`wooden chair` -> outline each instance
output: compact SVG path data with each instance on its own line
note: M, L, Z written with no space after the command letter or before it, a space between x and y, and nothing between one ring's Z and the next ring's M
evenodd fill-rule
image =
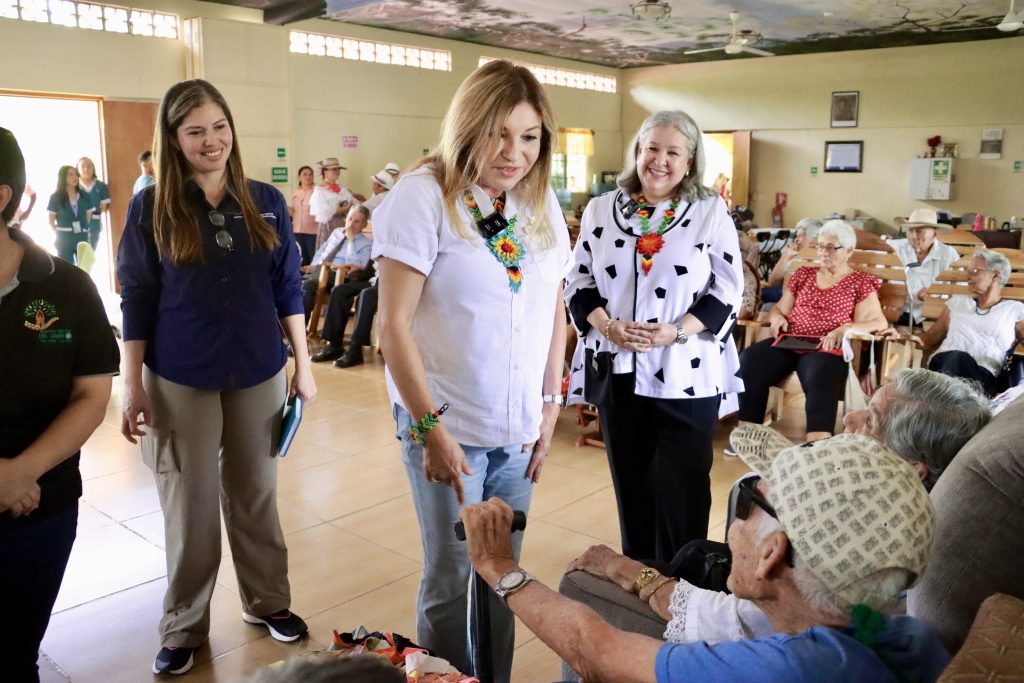
M340 286L345 280L346 270L342 267L325 264L321 268L313 305L307 329L307 337L312 338L319 338L318 330L323 306L327 303L329 295L328 284L333 277L333 286Z
M954 247L960 255L965 255L973 253L976 249L985 247L984 243L977 235L970 231L951 229L936 230L936 240Z

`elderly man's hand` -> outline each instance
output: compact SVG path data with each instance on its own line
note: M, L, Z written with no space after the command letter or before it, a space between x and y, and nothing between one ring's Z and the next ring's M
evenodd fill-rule
M501 576L517 567L513 554L511 535L513 511L509 505L499 498L492 498L484 502L463 507L460 515L465 527L469 558L475 569L492 587Z

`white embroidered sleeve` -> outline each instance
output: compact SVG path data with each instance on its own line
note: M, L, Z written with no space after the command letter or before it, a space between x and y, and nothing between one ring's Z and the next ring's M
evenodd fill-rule
M710 644L756 638L772 634L774 630L768 618L751 601L739 599L730 594L702 589L680 580L672 595L669 608L672 618L666 628L664 635L669 642L687 643L702 641Z
M687 611L690 594L697 588L684 580L679 580L670 597L669 611L672 616L666 627L663 636L668 643L686 643L686 631Z

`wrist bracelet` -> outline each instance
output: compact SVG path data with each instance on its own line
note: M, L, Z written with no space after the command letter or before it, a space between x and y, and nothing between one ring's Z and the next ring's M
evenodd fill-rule
M425 442L425 436L431 429L439 423L440 416L449 408L449 404L445 403L437 410L431 413L426 413L422 419L417 423L411 424L409 428L410 436L414 442L422 446Z
M639 596L640 600L649 605L650 601L659 590L674 578L666 576L661 576L645 587L639 592Z
M610 330L611 326L614 321L612 318L608 318L608 319L605 325L603 334L606 338L606 339L610 341Z

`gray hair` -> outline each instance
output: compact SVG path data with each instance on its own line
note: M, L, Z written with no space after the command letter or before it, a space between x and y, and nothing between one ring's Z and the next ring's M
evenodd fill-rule
M843 248L852 249L856 247L856 234L852 226L843 220L833 219L825 222L820 229L818 235L819 240L826 235L830 235L835 237Z
M800 220L796 225L794 229L796 233L803 232L809 241L815 241L818 237L823 223L817 219L808 217Z
M366 221L369 221L371 216L371 210L361 203L354 203L350 209L350 211L357 211L361 213Z
M1002 254L988 249L978 249L972 253L972 258L980 258L985 261L987 268L997 273L999 277L1000 286L1005 286L1009 279L1012 269L1008 258Z
M853 588L861 595L864 602L870 603L873 608L892 613L901 607L900 594L914 583L916 576L904 568L886 568L859 579L851 586L845 586L846 591ZM841 619L848 618L853 605L840 598L811 568L794 548L793 555L793 582L810 609ZM763 514L755 534L755 541L759 543L775 532L787 533L781 522L767 514ZM787 535L787 542L792 543Z
M924 484L929 490L965 443L988 423L992 415L987 400L967 381L924 369L902 369L891 379L892 393L884 414L880 415L882 439L887 446L906 460L924 463L930 473Z
M686 150L691 160L690 167L676 190L689 203L716 196L714 189L703 186L703 178L705 163L701 131L692 118L682 111L659 111L645 119L625 151L622 171L617 178L617 185L628 193L634 193L642 191L636 164L636 159L639 153L640 145L653 128L662 127L674 128L684 135L687 141Z

